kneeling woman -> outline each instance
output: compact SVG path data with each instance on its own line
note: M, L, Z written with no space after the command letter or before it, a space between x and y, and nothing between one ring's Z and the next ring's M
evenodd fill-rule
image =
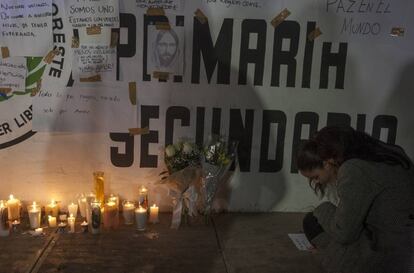
M414 168L412 162L399 146L387 144L375 139L364 133L356 131L350 127L325 127L318 132L300 148L296 161L298 169L303 176L307 177L312 188L323 196L328 185L334 185L339 199L337 206L330 202L323 202L313 212L306 215L303 223L304 231L309 240L319 249L323 258L322 264L328 272L339 273L409 273L414 272Z

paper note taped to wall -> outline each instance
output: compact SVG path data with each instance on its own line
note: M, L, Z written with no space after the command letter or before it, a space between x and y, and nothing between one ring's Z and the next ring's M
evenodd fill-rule
M129 100L128 83L124 82L114 82L106 84L101 83L88 87L67 88L48 85L42 86L41 90L33 99L33 130L46 132L50 131L71 132L128 132L129 128L136 127L137 121L137 107L131 104Z
M89 28L89 35L97 34L100 30L101 27L112 28L119 28L119 0L81 0L83 1L75 0L65 0L65 8L68 19L73 28Z
M37 56L42 57L46 55L49 50L53 47L52 22L52 0L1 0L0 11L0 39L2 47L8 48L8 56ZM3 52L2 51L3 58L5 58Z
M13 91L25 91L25 81L27 72L26 65L26 59L23 57L11 57L4 59L0 59L0 88L3 88L3 91L10 90L7 94ZM3 92L4 95L7 92Z

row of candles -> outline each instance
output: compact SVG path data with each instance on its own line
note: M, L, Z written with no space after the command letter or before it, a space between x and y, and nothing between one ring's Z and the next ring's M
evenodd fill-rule
M101 222L105 228L117 228L119 225L119 196L110 195L104 203L104 197L101 195L98 201L97 194L89 193L91 194L81 196L78 200L78 204L72 203L67 206L68 218L66 213L59 215L59 204L53 200L45 206L45 212L49 227L55 227L64 228L69 224L69 233L75 233L75 221L79 209L81 216L85 221L81 224L83 231L90 229L91 233L95 234L100 232ZM148 208L148 200L147 189L141 186L137 208L134 202L128 201L124 201L122 206L124 221L125 225L131 225L135 222L138 230L145 230L147 222L147 217L150 223L158 223L159 208L155 204ZM11 194L8 201L0 200L0 236L8 236L10 232L10 228L20 224L20 218L21 202ZM38 233L42 233L41 222L42 207L36 202L27 206L27 210L31 229ZM61 222L57 226L57 217Z

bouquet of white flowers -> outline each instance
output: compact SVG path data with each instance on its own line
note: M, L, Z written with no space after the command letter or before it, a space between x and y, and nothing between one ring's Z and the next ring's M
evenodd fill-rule
M200 151L194 143L188 142L179 142L173 145L168 145L165 149L165 154L164 161L168 170L159 174L163 176L159 183L167 186L169 194L173 202L173 209L172 228L178 228L183 220L184 222L188 222L188 216L197 216L197 211L196 206L198 195L196 190L196 186L199 182L201 176L200 165Z
M201 157L202 177L201 189L200 190L203 197L204 205L204 213L206 222L209 222L212 209L212 203L220 183L223 181L223 178L229 170L232 163L235 158L236 154L237 142L232 142L228 145L221 136L212 136L205 146Z

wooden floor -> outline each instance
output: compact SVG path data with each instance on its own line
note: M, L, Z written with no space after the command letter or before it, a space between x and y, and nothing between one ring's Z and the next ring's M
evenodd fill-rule
M203 272L219 273L238 272L284 272L289 273L302 272L317 273L322 272L314 255L309 252L297 250L286 234L301 232L301 220L304 214L296 213L275 213L235 214L231 213L216 216L208 226L200 219L176 230L170 228L171 214L160 214L160 224L150 225L145 232L136 231L134 226L121 225L119 229L110 231L103 230L101 234L95 235L78 231L74 234L62 233L45 229L45 235L34 237L21 230L8 237L0 237L0 272L128 272L151 273L178 272L182 273Z

